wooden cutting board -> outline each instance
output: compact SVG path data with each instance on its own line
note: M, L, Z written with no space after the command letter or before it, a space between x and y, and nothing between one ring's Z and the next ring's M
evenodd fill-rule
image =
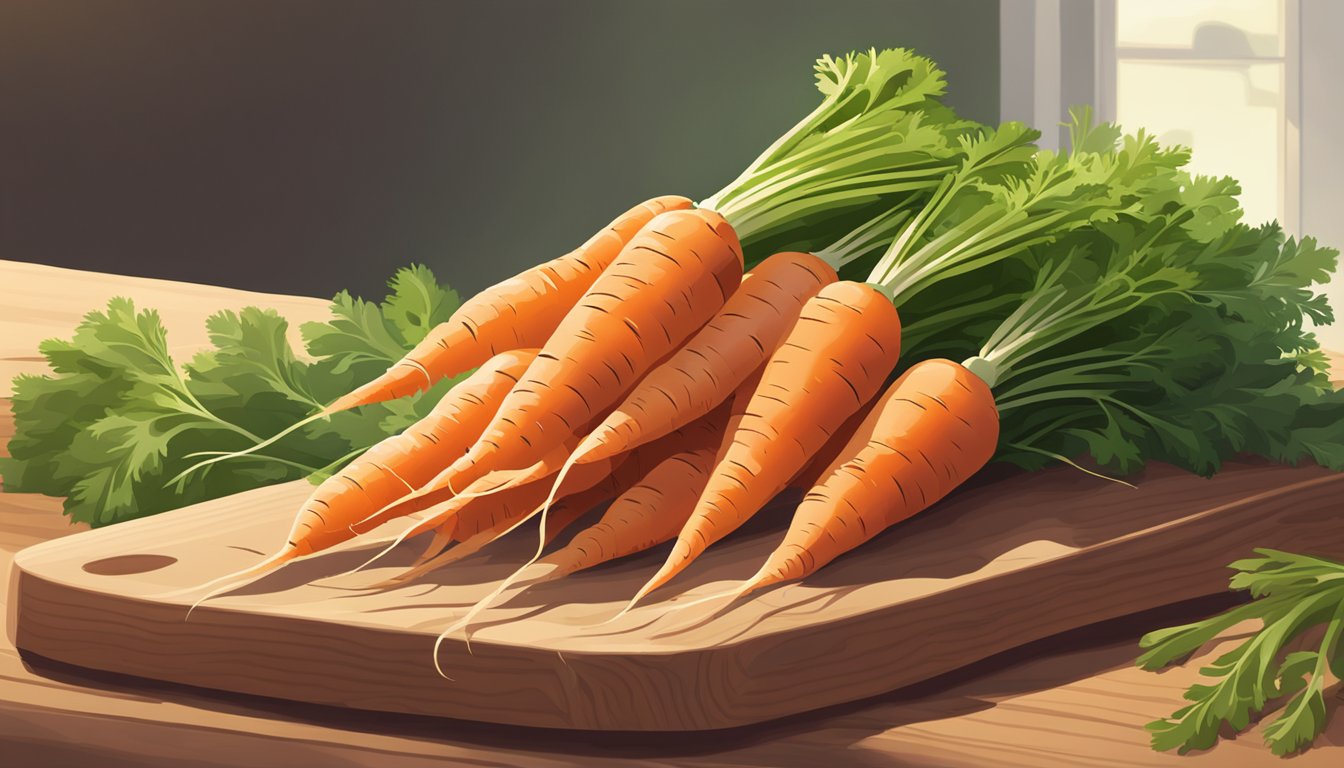
M402 589L375 593L355 589L393 573L416 552L412 541L364 573L338 576L370 556L374 542L304 560L185 615L190 598L157 596L253 564L286 535L291 513L310 488L302 482L272 487L31 547L15 556L9 628L21 651L86 667L223 690L347 707L543 727L615 730L700 730L742 725L880 694L1062 631L1225 589L1228 563L1258 546L1344 556L1344 527L1338 514L1344 474L1243 461L1206 480L1158 464L1126 488L1066 468L982 478L917 519L896 527L803 583L783 586L714 615L715 603L668 614L669 606L720 590L753 572L779 536L790 506L782 499L749 527L713 547L683 578L616 622L603 625L661 560L664 549L543 586L479 617L468 645L460 631L445 642L438 657L451 680L436 675L430 657L435 638L520 561L533 543L526 535ZM391 524L375 536L386 541L398 527Z

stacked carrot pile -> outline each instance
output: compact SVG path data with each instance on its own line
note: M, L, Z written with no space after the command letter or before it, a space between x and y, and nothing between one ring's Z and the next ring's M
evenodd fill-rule
M732 596L806 577L886 529L932 506L997 457L1031 467L1058 460L1095 473L1126 473L1155 458L1208 474L1233 452L1344 465L1344 425L1306 321L1329 322L1330 310L1312 287L1334 266L1334 252L1286 239L1276 225L1240 225L1235 181L1193 177L1183 169L1189 154L1075 115L1069 152L1036 151L1035 132L1011 122L994 130L958 118L939 102L943 78L930 62L901 50L819 61L822 104L723 190L700 203L670 195L635 205L578 248L477 295L386 373L316 415L401 397L473 369L422 422L372 448L322 484L304 505L284 546L254 568L219 579L215 593L295 558L311 555L402 517L414 516L399 538L427 538L425 552L397 583L464 558L530 520L540 520L538 553L490 598L672 542L631 604L671 581L788 487L805 492L778 547ZM556 549L551 543L603 504L606 511Z

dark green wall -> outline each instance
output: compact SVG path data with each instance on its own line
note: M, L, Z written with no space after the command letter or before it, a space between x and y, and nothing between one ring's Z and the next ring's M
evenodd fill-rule
M950 102L974 118L993 121L998 109L998 5L996 0L945 2L742 0L731 2L239 2L239 1L0 2L0 258L326 296L343 287L380 296L382 282L397 265L421 260L463 290L474 290L567 249L636 200L669 192L701 198L728 180L764 146L816 104L810 63L818 54L871 46L908 46L933 57L950 72Z

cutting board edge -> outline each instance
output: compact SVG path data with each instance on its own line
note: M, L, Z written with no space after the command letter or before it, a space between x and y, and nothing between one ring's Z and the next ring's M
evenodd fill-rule
M1344 551L1344 533L1328 514L1333 487L1344 481L1344 475L1315 473L1307 479L1185 515L1168 523L1067 553L982 583L978 581L841 620L697 650L634 655L635 689L659 691L660 682L680 691L674 704L660 707L633 694L615 702L596 679L622 677L593 667L611 654L555 659L555 653L532 654L523 675L547 674L552 689L547 711L504 709L492 714L469 702L389 701L390 693L351 698L338 694L285 698L294 681L263 681L256 686L212 683L179 674L151 674L103 663L97 654L103 643L89 643L81 630L68 633L84 641L68 649L25 631L42 618L30 613L35 595L50 607L84 596L114 614L122 603L106 604L106 594L45 578L22 567L30 558L15 558L11 625L16 646L40 656L85 667L210 689L366 709L549 728L592 730L713 730L748 725L881 694L1072 628L1219 591L1226 585L1226 563L1244 555L1251 545L1302 549L1305 542L1329 542L1329 551ZM963 623L951 635L963 648L925 647L922 666L890 671L867 666L859 677L817 693L796 680L800 647L824 647L857 625L870 624L863 645L847 648L855 654L887 651L894 627L936 619L939 603ZM968 643L997 620L956 606L958 593L993 588L1015 588L1019 605L992 597L980 601L1026 627L993 632L988 642ZM395 652L427 652L426 637L372 627L357 627L355 639L378 632ZM1068 615L1070 591L1092 580L1087 589L1114 597L1079 621ZM1167 573L1149 567L1143 559L1157 554L1181 565L1184 590L1166 589ZM524 653L528 648L473 643L473 652L498 659ZM445 652L450 670L472 660L459 640L450 639ZM308 617L281 617L226 611L232 615L262 617L261 623L324 623ZM743 698L708 702L707 686L725 685ZM772 689L765 684L788 667L791 690ZM180 604L155 604L180 625ZM207 610L191 629L213 624L219 613ZM1049 622L1031 614L1042 604L1055 610ZM1211 546L1212 532L1231 539L1227 546ZM1129 569L1117 590L1117 562ZM1036 582L1035 590L1013 587L1014 581ZM688 664L682 671L667 670L677 659ZM1215 514L1215 527L1194 523ZM42 596L43 592L65 593L65 600ZM136 597L117 596L121 602L145 603ZM1111 557L1110 571L1097 571ZM629 687L630 679L617 679L617 685Z
M468 719L534 727L591 730L658 731L691 731L730 728L771 720L888 692L1068 629L1219 591L1224 582L1225 551L1185 563L1196 579L1183 591L1166 591L1159 602L1143 596L1145 592L1131 589L1118 594L1134 602L1107 603L1106 610L1090 612L1088 621L1080 623L1061 615L1049 623L1029 621L1026 629L995 633L996 640L955 657L939 659L936 654L918 672L910 671L905 675L875 674L871 671L843 694L832 691L831 696L810 700L807 707L779 706L779 702L794 701L787 692L754 691L754 706L719 707L711 713L697 707L671 712L638 711L638 700L626 700L625 706L609 709L616 719L595 714L601 709L601 702L584 707L580 701L556 701L549 714L531 710L508 717L480 717L481 711L469 704L452 707L379 705L376 701L343 701L337 696L304 697L299 700L328 705L349 706L358 709ZM12 590L16 597L11 606L15 646L44 658L121 674L273 698L287 698L273 689L212 685L171 675L141 674L103 664L96 659L69 653L38 636L35 643L23 631L34 619L20 620L31 601L28 596L47 589L99 598L108 596L51 580L25 570L16 559ZM702 650L686 650L676 654L641 654L641 662L673 663L675 655L700 662L692 667L700 674L656 675L664 681L685 681L706 675L731 678L735 672L743 682L751 683L753 675L742 676L743 653L751 657L745 664L762 663L768 667L780 660L771 654L796 652L800 638L781 641L777 634L754 637L741 643ZM1186 539L1198 546L1208 536L1192 529L1192 519L1215 513L1223 514L1222 527L1236 529L1275 530L1271 524L1298 513L1298 496L1344 481L1344 475L1320 476L1270 492L1274 511L1266 514L1257 509L1263 502L1254 496L1230 505L1195 513L1170 524L1185 530ZM1114 580L1114 575L1097 576L1095 567L1070 575L1069 570L1088 554L1092 559L1109 551L1122 559L1158 532L1152 528L1135 535L1058 557L993 582L999 587L1012 587L1011 581L1041 579L1041 569L1048 570L1046 584L1057 588L1071 579ZM873 623L875 637L890 631L890 625L900 624L898 614L915 614L946 599L949 593L936 593L909 605L893 606L824 626L828 629L839 629L851 624ZM563 666L577 665L580 671L573 671L576 684L567 689L568 696L583 685L576 683L589 660L578 656L565 662ZM1167 537L1168 557L1187 545L1178 537ZM506 654L520 650L475 646L475 653ZM688 685L680 698L687 702L694 699L699 687ZM1141 561L1136 561L1135 577L1153 576ZM1032 593L1023 603L1024 607L1046 598L1039 593ZM450 643L450 659L463 652L458 641ZM960 589L985 590L985 584L973 581ZM361 632L395 634L372 627L362 627ZM287 621L322 623L314 618L291 619ZM814 626L804 635L816 635L825 633ZM1344 550L1344 531L1334 545ZM1305 523L1308 529L1321 521L1313 518ZM990 599L989 604L1001 606L1012 604ZM214 623L207 610L202 623ZM138 598L116 596L119 601L134 601ZM1298 542L1318 537L1305 535L1306 528ZM973 622L983 627L986 621L979 617ZM551 666L554 675L561 675L560 667ZM1329 525L1320 530L1330 533Z

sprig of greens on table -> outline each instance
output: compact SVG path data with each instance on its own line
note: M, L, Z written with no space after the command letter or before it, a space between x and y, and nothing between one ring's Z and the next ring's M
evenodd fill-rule
M1264 728L1264 739L1274 755L1287 755L1307 747L1324 728L1328 717L1326 695L1327 671L1337 679L1344 678L1344 563L1268 549L1257 549L1257 557L1232 563L1231 588L1248 592L1254 600L1206 620L1149 633L1140 642L1146 650L1137 663L1144 669L1156 670L1183 659L1231 628L1245 621L1260 621L1261 628L1231 651L1220 656L1199 672L1217 682L1192 686L1184 696L1190 703L1168 717L1148 724L1154 749L1187 751L1211 748L1218 740L1224 723L1239 732L1250 726L1251 718L1277 699L1284 702L1282 709Z
M206 321L212 346L181 366L170 356L166 330L154 309L137 309L129 299L114 298L104 311L89 312L70 340L50 339L40 346L53 374L17 376L12 396L16 432L0 465L6 491L65 497L64 511L72 520L102 526L305 476L320 478L390 434L398 432L426 414L455 380L445 380L421 395L335 414L305 426L262 450L194 473L189 481L168 482L208 453L244 450L321 409L324 404L381 373L458 307L458 296L422 266L400 270L390 282L390 294L379 304L341 293L332 300L330 321L303 324L306 356L297 355L287 339L288 322L274 311L254 308L216 313Z

